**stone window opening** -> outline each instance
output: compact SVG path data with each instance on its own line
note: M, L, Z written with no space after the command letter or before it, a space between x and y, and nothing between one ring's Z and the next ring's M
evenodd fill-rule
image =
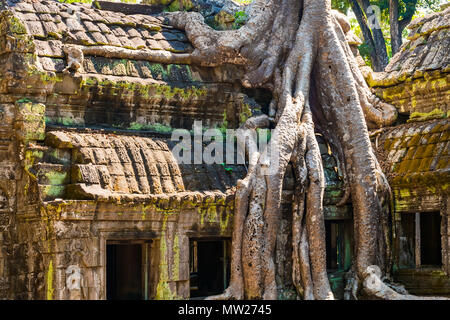
M438 268L442 267L442 253L441 230L441 216L439 212L420 212L418 213L403 213L401 216L401 234L399 238L399 264L400 268Z
M231 247L231 241L228 239L190 239L190 295L191 299L201 299L204 297L223 293L228 286L230 277Z
M148 300L150 293L150 241L107 241L106 248L106 294L107 300Z

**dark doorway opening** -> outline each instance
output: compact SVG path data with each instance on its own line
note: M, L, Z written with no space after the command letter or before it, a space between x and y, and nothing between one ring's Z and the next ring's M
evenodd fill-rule
M106 282L107 300L141 300L146 298L145 295L147 288L144 281L146 277L145 270L146 270L145 255L145 244L115 243L107 243L107 262L106 267L107 275Z
M401 227L399 230L399 243L398 241L399 251L398 255L399 257L399 268L402 269L414 268L416 265L415 256L416 234L416 215L412 213L401 213Z
M350 238L351 240L351 222L344 220L325 220L326 242L326 246L327 270L330 272L346 270L350 267L351 259Z
M190 240L190 294L191 298L205 297L222 293L228 286L230 274L230 254L231 246L229 240Z
M439 212L433 212L431 213L421 213L420 218L420 235L421 241L420 240L421 247L420 245L421 266L441 266L442 264L441 232L441 217Z
M326 237L326 246L327 270L338 270L340 264L339 253L340 239L339 224L331 221L325 221Z
M441 221L441 217L439 212L423 212L419 213L403 213L401 216L401 228L399 234L399 239L398 243L399 249L399 268L409 268L413 267L417 268L438 267L442 266Z

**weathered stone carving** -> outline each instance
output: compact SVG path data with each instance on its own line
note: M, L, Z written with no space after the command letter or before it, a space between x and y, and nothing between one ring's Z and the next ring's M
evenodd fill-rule
M75 72L75 74L79 72L79 69L81 69L83 64L84 59L84 55L82 50L81 49L74 46L68 45L64 45L63 49L67 56L67 66L63 70L64 73L68 74L71 70Z
M6 195L3 191L4 190L0 189L0 211L8 209L9 205L8 204L8 199Z

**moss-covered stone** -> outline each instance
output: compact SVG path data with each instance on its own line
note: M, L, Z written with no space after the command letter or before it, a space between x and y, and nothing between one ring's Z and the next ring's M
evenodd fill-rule
M191 10L194 6L194 5L191 0L180 0L182 1L176 0L170 0L172 1L169 6L169 11L187 11ZM181 1L181 5L180 7L180 3Z
M411 113L410 117L408 121L409 122L418 122L430 120L435 119L439 119L446 118L448 117L448 113L436 108L432 111L428 113L415 112Z
M27 142L31 140L45 140L45 105L41 104L36 104L23 99L16 102L16 106L18 110L17 115L14 126L16 130L16 137L23 142Z

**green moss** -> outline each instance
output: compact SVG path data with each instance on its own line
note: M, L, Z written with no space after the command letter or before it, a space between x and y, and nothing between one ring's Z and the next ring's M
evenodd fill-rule
M68 173L66 172L60 172L53 171L45 173L45 175L51 185L63 185L66 179L67 179Z
M437 108L432 111L428 113L414 112L410 115L408 122L417 122L430 120L434 119L438 119L447 118L448 116L449 115L445 112Z
M246 122L248 118L249 118L252 116L252 112L249 104L245 103L244 102L243 107L241 113L239 114L239 118L240 124L242 124Z
M400 189L399 192L400 197L405 198L410 197L411 195L410 190L408 189Z
M225 136L228 128L227 113L225 108L223 115L223 120L221 124L218 128L222 135Z
M173 252L174 265L173 266L172 275L173 281L177 281L179 280L180 264L180 251L179 236L175 234L173 248L172 250Z
M42 192L44 196L56 197L60 197L64 196L65 190L65 186L57 185L48 185L47 187L46 185Z
M123 81L116 82L108 80L99 80L95 78L87 78L82 80L80 86L92 86L96 85L111 89L117 88L123 90L136 91L140 92L142 98L148 98L155 95L162 96L167 99L171 99L175 98L182 99L189 99L204 96L207 94L206 88L194 86L184 88L176 87L166 84L159 84L155 83L146 85L138 83Z
M45 105L41 104L35 104L24 99L21 99L15 102L19 113L17 116L17 120L21 120L18 123L20 127L20 130L18 130L18 138L25 142L32 140L37 140L39 141L45 139L45 121L44 117L45 109Z
M58 117L54 119L53 120L49 118L46 119L46 122L49 121L49 123L61 125L66 126L72 126L77 125L77 123L73 118L65 117Z
M40 81L44 84L49 84L63 81L62 75L56 75L56 74L43 71L37 69L35 65L30 65L28 72L29 77L39 77Z
M173 131L173 129L169 126L157 123L153 124L142 124L134 122L133 121L128 129L133 130L141 131L142 130L152 131L164 133L169 133Z
M166 76L167 78L167 73L163 66L161 64L155 63L146 63L146 65L151 72L153 78L158 79L165 79Z
M170 279L169 279L168 256L169 252L168 252L166 240L166 230L167 220L168 216L164 216L163 222L160 243L160 252L159 275L159 279L156 290L156 300L173 300L177 299L177 295L171 291L169 284Z
M26 34L27 32L25 27L19 19L13 16L10 16L8 22L10 32L17 34Z
M220 228L222 235L226 231L229 225L230 220L231 222L232 211L230 210L226 210L226 208L224 208L222 215L220 219Z
M22 98L18 100L17 99L17 103L21 104L26 103L31 103L32 101L30 99L26 98Z
M235 13L234 18L233 29L238 29L244 25L247 21L248 20L248 16L245 11L239 11Z
M93 86L97 84L98 83L97 79L93 78L88 78L84 79L82 80L84 81L80 82L80 87L84 85L87 86Z
M37 181L37 177L30 171L31 167L38 161L43 158L44 154L43 151L37 150L27 150L25 151L24 170L27 174L32 180ZM27 190L26 189L25 192L25 196L27 192Z
M168 9L170 12L179 11L186 11L191 10L194 6L191 0L182 0L181 7L180 6L180 2L179 0L175 0L177 1L173 1L169 6Z
M150 96L148 88L144 87L141 87L138 89L141 96L142 97L145 99L151 98L150 97Z
M53 279L54 273L53 266L53 262L54 261L50 260L47 273L47 295L46 293L47 300L53 300L54 289L53 286Z

